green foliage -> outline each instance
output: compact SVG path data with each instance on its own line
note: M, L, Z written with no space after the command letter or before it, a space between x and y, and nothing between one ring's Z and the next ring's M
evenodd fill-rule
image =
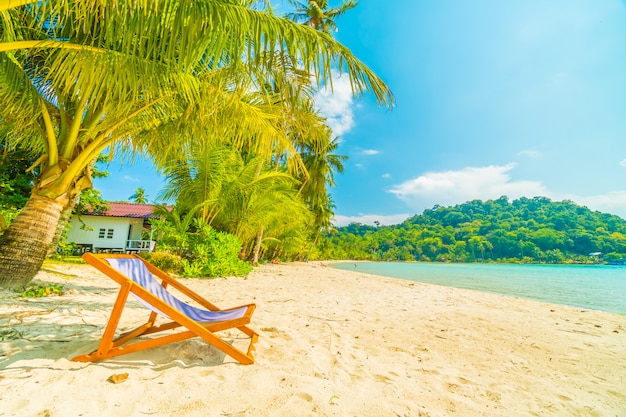
M161 197L165 199L176 199L176 205L172 211L158 210L169 223L165 227L170 229L160 241L165 245L184 252L188 244L186 233L191 230L194 219L199 218L217 230L234 235L241 239L243 250L240 257L255 260L253 255L260 254L270 257L283 256L292 259L304 254L307 248L300 240L311 241L313 217L312 209L308 207L298 189L301 184L282 167L267 163L263 158L246 155L228 146L197 144L186 160L174 161L164 168L168 182ZM327 190L324 186L320 191L327 200ZM320 179L323 183L326 177Z
M58 296L63 295L63 286L59 284L48 283L42 282L36 282L32 281L29 285L15 290L20 293L22 297L27 298L38 298L50 296Z
M172 272L177 274L181 274L183 270L182 257L173 253L162 251L157 251L155 252L142 253L141 256L152 264L158 268L168 272Z
M626 221L617 216L592 211L585 207L578 206L571 201L553 202L545 197L523 198L509 202L505 196L495 200L482 201L476 200L450 207L436 206L408 219L400 225L381 227L352 224L338 229L335 234L327 235L318 248L318 256L323 259L396 260L460 262L492 261L497 262L544 263L576 263L619 262L626 258ZM601 255L589 256L593 252Z
M72 255L76 252L77 248L77 244L74 242L67 242L63 240L60 240L57 246L57 255L62 256L60 257L70 256Z
M82 215L94 212L101 213L99 212L104 212L110 209L108 202L102 198L100 191L92 188L82 190L79 200L74 207L73 213L78 215Z
M16 218L20 211L19 209L9 208L0 208L0 233L10 224L11 224L14 219Z
M297 0L288 0L291 5L295 7L295 11L287 14L286 17L296 22L300 22L315 29L329 34L337 30L337 26L335 20L349 10L357 6L358 1L352 0L343 1L339 7L331 7L327 0L309 1L308 3Z
M238 256L242 246L240 239L233 235L216 231L207 225L197 221L197 232L189 235L189 240L190 258L182 260L183 266L183 276L192 277L246 276L252 269L251 264L240 260Z
M32 171L27 171L35 159L30 154L23 150L10 148L0 140L0 211L21 209L26 203L29 198L35 176Z
M252 265L239 259L239 253L242 248L241 240L235 236L230 234L216 231L200 219L194 219L190 224L185 222L179 223L177 228L172 222L158 220L153 222L153 226L159 237L158 250L169 252L169 255L152 253L149 260L156 260L158 267L166 265L166 269L171 266L187 277L246 276L252 269ZM160 266L159 262L164 262Z
M143 187L139 187L135 190L134 194L129 197L130 200L137 204L146 204L148 203L147 196L145 193L145 189Z
M0 333L0 341L5 342L3 341L17 340L21 338L22 336L20 332L14 329L8 329L6 330L1 330Z
M70 254L72 255L64 255L56 253L47 258L44 262L58 263L81 264L85 264L85 262L81 256Z
M35 176L34 172L27 169L32 165L34 159L31 154L23 150L10 148L0 140L0 234L17 216L29 198Z

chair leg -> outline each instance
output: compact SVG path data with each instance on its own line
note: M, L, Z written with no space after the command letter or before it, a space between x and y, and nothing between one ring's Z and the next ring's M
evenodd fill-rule
M106 353L112 349L114 345L114 338L121 316L123 310L130 291L130 284L126 284L121 286L109 319L105 328L105 330L97 350L89 354L79 356L72 358L72 361L86 362L98 360L106 355Z

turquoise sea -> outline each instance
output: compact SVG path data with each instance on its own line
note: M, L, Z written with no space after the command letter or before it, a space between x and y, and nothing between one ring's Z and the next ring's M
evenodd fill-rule
M348 270L355 270L365 273L447 286L488 292L583 308L626 314L626 266L590 265L528 265L506 264L451 264L384 262L335 263L332 267Z

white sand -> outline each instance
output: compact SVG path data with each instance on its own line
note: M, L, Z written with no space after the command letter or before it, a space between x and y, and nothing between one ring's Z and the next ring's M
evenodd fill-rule
M0 301L0 329L19 332L20 339L0 342L0 416L377 416L571 416L626 417L626 316L548 304L470 291L384 278L333 269L317 263L260 266L247 279L185 280L188 285L223 308L253 302L258 306L251 324L260 334L254 365L243 366L197 339L90 364L71 362L69 358L95 349L117 293L116 284L89 266L46 265L36 279L64 284L69 293L61 297L28 300L3 292ZM139 324L148 311L134 301L127 307L121 328L128 329ZM118 384L106 382L110 375L128 373L128 380ZM236 335L225 331L225 340Z

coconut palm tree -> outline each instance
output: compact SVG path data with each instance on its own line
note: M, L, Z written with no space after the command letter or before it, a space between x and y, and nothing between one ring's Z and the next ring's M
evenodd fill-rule
M337 27L335 23L336 18L358 5L358 1L350 0L343 3L338 7L329 7L328 0L309 0L305 3L297 0L288 0L297 10L286 15L287 18L296 22L301 22L312 28L328 34L331 30L336 31Z
M71 209L80 191L91 186L92 163L105 149L110 155L124 150L152 154L156 159L165 158L187 140L204 140L207 130L217 131L233 139L254 137L259 151L270 152L277 140L288 141L259 111L243 104L238 96L248 93L245 83L230 85L232 91L225 93L224 85L215 85L217 72L226 72L236 77L254 79L257 69L274 65L274 51L280 51L321 83L329 80L335 67L350 75L356 93L371 91L381 104L391 105L394 99L385 84L344 47L325 34L249 7L251 1L199 0L192 2L135 0L96 0L88 2L53 0L0 0L0 100L3 104L0 114L0 139L31 151L40 158L35 163L39 173L30 199L18 217L0 238L0 285L13 286L28 282L38 271L53 240L55 228L63 212Z
M130 200L134 201L134 203L139 204L147 204L148 201L145 193L145 189L143 187L139 187L135 190L134 194L129 197Z
M300 191L304 200L309 206L315 217L314 228L316 242L320 232L327 231L332 227L331 222L334 207L329 192L329 187L335 187L334 174L343 172L343 163L348 156L336 154L338 143L336 138L332 139L331 130L326 126L316 135L307 136L301 155L308 176L302 179Z
M245 252L244 256L254 263L258 261L260 254L261 244L264 239L273 239L280 240L282 235L287 231L289 223L297 219L297 224L306 225L310 221L311 216L305 204L298 198L296 186L297 182L292 176L285 172L268 166L263 157L249 157L244 163L237 176L224 186L219 202L221 207L214 222L217 228L236 235L242 240Z
M249 254L253 262L258 261L261 241L264 236L269 239L280 240L280 236L286 232L287 219L293 216L304 226L311 217L307 208L298 195L296 186L297 181L283 169L277 170L269 165L266 158L249 156L245 160L241 153L223 145L207 145L198 144L186 159L173 161L162 169L166 175L166 185L160 197L166 199L175 199L178 210L183 213L193 213L205 223L218 230L234 234L242 240L245 258Z

